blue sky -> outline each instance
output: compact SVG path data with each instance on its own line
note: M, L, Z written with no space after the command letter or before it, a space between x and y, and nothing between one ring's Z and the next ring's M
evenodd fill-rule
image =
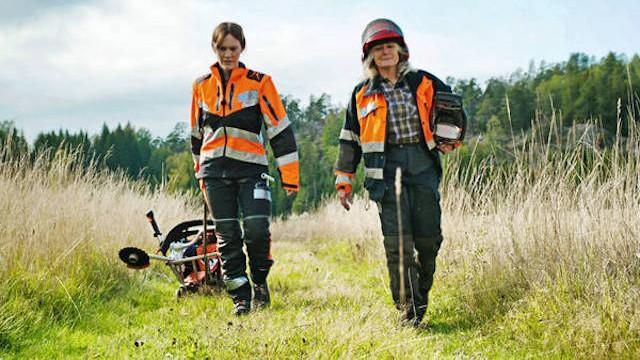
M403 28L410 51L412 64L442 77L477 78L482 82L493 76L506 76L518 68L526 70L531 62L564 62L572 52L584 52L599 59L610 51L632 55L640 52L640 1L475 1L314 1L190 1L110 0L76 1L36 0L0 1L0 120L11 119L31 140L40 132L60 129L85 130L95 134L104 122L111 126L129 121L135 126L147 128L156 136L165 136L177 122L187 121L192 80L208 71L208 66L215 61L209 45L211 30L220 21L236 21L245 28L248 48L241 58L249 67L272 75L281 94L289 94L304 101L312 94L328 93L335 104L345 105L353 85L360 79L360 33L370 20L380 17L392 18Z

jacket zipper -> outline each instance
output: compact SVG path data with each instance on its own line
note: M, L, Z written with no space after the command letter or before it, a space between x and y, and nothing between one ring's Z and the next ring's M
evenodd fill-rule
M235 84L231 84L230 94L229 99L228 108L231 112L232 107L234 92L235 88Z
M224 89L223 88L222 107L222 113L223 121L226 116L225 110L226 104L227 106L226 99L227 88L232 77L233 70L231 70L228 78L225 82L223 79L223 83ZM223 122L224 142L223 152L222 157L226 157L226 152L228 140L227 135L226 124ZM230 96L232 98L234 86L232 83L232 88ZM231 100L229 103L229 110L231 110ZM223 77L224 79L224 75L222 73Z

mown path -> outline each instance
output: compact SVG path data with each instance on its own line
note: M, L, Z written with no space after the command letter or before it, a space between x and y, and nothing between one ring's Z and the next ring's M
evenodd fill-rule
M115 298L107 300L72 326L56 326L43 333L30 335L29 345L16 354L5 354L0 358L194 358L198 359L285 358L436 358L442 357L539 358L567 356L557 349L545 349L514 332L512 327L505 325L504 315L496 312L494 320L485 323L469 316L454 287L447 286L448 272L443 269L433 291L433 301L427 314L428 320L418 329L402 327L397 322L398 313L393 307L387 290L384 263L377 250L367 251L355 243L325 239L314 241L275 243L274 248L275 264L270 280L273 297L272 307L241 318L230 315L232 303L224 294L196 295L176 302L174 293L177 283L162 266L135 273L134 285Z

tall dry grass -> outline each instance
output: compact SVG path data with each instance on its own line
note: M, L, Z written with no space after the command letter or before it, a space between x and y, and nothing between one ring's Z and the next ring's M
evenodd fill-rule
M612 147L603 147L604 136L597 121L593 121L584 126L573 126L563 133L560 119L553 115L545 125L538 120L531 134L518 144L511 143L512 162L499 167L489 158L477 169L464 169L467 177L449 177L444 183L445 232L449 240L441 262L457 281L465 307L484 321L494 316L529 317L529 323L538 323L541 338L560 340L578 349L580 353L600 356L626 348L638 349L640 336L640 139L635 117L629 112L628 137L620 134L621 120Z
M183 196L171 195L161 191L153 191L140 182L132 182L122 175L98 171L96 166L85 167L78 153L39 154L33 161L29 154L12 154L2 149L0 156L0 347L12 343L12 339L47 321L66 321L73 323L89 311L93 302L105 300L127 286L126 268L117 260L117 250L124 246L153 247L154 243L144 213L151 208L156 210L160 224L171 225L190 217L196 217L193 201Z
M563 344L588 357L629 352L639 354L640 340L640 132L636 125L635 114L629 111L628 136L623 137L619 130L612 145L603 148L601 128L596 121L563 129L561 118L555 112L548 118L538 117L529 136L514 136L504 151L511 154L507 162L492 156L462 168L455 154L450 156L441 187L442 197L444 243L438 261L434 302L447 302L459 313L476 323L503 321L527 327L521 331L532 341L553 344L550 353ZM367 213L365 200L358 201L352 211L346 213L334 199L316 214L293 217L286 222L274 224L274 233L285 238L347 238L355 243L354 250L361 252L360 244L365 244L365 252L378 257L382 252L381 236L375 203ZM438 299L439 288L448 294L446 299Z
M432 307L446 310L474 324L494 324L493 332L506 332L523 343L539 342L538 348L554 352L560 346L586 356L606 356L612 353L639 354L640 320L640 138L634 114L629 114L628 137L616 134L614 144L602 148L600 141L581 125L564 130L560 118L538 119L530 135L515 137L505 150L512 155L506 163L492 157L469 163L478 165L463 167L455 154L449 156L441 189L445 240L438 262ZM146 210L153 207L163 228L188 218L199 218L199 205L193 199L150 189L121 175L99 172L95 167L85 168L76 154L57 153L51 161L44 155L35 158L0 152L0 349L20 342L15 339L49 321L71 324L90 312L92 305L114 297L132 284L115 254L120 247L129 245L149 248L153 241L143 216ZM370 258L382 270L383 255L376 204L357 198L352 211L346 212L333 200L314 213L291 216L287 221L276 220L271 228L276 247L293 242L348 242L354 259ZM595 122L587 126L597 130Z

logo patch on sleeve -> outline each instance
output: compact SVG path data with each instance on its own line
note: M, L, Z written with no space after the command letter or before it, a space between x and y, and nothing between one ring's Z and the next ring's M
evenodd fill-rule
M247 74L247 78L259 82L263 79L264 75L264 74L251 70L249 70Z

